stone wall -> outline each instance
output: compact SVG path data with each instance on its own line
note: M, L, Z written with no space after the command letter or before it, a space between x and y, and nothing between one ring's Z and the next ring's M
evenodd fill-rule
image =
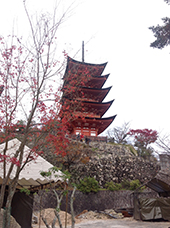
M139 179L141 183L151 179L156 175L160 168L158 164L155 159L145 160L137 156L137 152L132 146L113 144L102 142L91 142L89 146L83 143L77 141L73 141L73 146L75 143L75 148L80 151L77 152L84 155L76 160L74 156L70 160L74 165L69 166L69 171L72 175L72 181L78 183L80 179L82 179L87 176L94 177L99 183L101 187L105 187L106 182L110 182L111 181L116 182L120 182L125 178L130 180ZM48 150L44 152L44 158L55 166L59 167L61 163L68 163L67 156L63 158L63 157L55 155L52 151ZM86 161L85 157L88 157L86 165L80 160L84 160Z
M94 177L99 183L101 187L104 187L106 183L111 181L116 182L120 182L124 179L132 180L139 179L142 183L153 178L156 175L160 168L157 162L153 159L149 160L145 160L135 155L135 150L126 146L120 145L112 145L105 143L94 143L90 145L93 150L93 154L87 164L83 164L81 163L71 167L70 170L73 176L73 178L76 183L81 179L87 176Z

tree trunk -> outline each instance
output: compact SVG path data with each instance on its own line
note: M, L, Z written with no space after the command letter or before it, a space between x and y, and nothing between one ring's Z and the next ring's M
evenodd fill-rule
M6 183L2 183L1 187L0 196L0 210L3 206L4 200L6 185ZM3 182L4 182L4 181L3 180Z
M71 228L74 228L75 226L75 220L74 211L73 204L74 200L74 196L76 189L76 187L74 187L74 188L71 195L70 204L71 212L72 224Z
M61 228L63 228L62 225L59 213L57 210L54 210L54 212L58 220L59 226Z
M9 184L9 189L7 199L7 201L5 205L4 219L3 228L10 228L10 223L11 209L11 205L13 197L15 193L17 183L18 179L14 179L16 180L13 180L13 182Z
M60 213L60 205L63 197L63 193L59 198L59 196L56 191L57 190L53 190L54 193L57 199L57 207L54 211L55 214L57 218L59 223L59 227L62 228L62 224L60 218L59 211Z

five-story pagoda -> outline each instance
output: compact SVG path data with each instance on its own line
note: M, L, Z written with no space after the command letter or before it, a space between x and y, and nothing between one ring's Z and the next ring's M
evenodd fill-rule
M62 104L62 111L70 113L69 128L69 132L74 135L81 134L85 136L97 136L103 132L112 122L115 119L116 115L107 118L103 118L103 116L110 107L114 100L107 102L102 102L112 87L102 88L107 79L109 74L102 76L104 70L107 63L101 64L91 64L77 61L69 57L68 56L66 70L63 79L64 81L62 91L63 91Z

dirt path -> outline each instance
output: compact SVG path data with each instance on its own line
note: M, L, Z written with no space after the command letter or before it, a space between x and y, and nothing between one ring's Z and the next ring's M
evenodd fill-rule
M130 219L107 219L109 220L104 220L86 221L88 222L83 221L82 223L78 224L76 224L75 228L169 228L170 226L170 222L148 222L138 221ZM70 228L69 226L68 228Z
M131 218L125 218L123 219L116 219L98 220L84 220L81 222L75 225L75 228L169 228L170 226L170 222L149 222L137 221ZM33 228L37 228L40 226L34 225L33 224ZM47 228L44 225L40 227L43 228ZM70 224L69 226L68 224L67 228L71 228ZM57 225L56 228L59 228ZM63 227L65 227L64 224Z

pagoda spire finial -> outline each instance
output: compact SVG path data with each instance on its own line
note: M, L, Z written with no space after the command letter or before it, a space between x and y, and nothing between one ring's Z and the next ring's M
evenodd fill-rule
M82 62L84 62L84 41L82 41Z

